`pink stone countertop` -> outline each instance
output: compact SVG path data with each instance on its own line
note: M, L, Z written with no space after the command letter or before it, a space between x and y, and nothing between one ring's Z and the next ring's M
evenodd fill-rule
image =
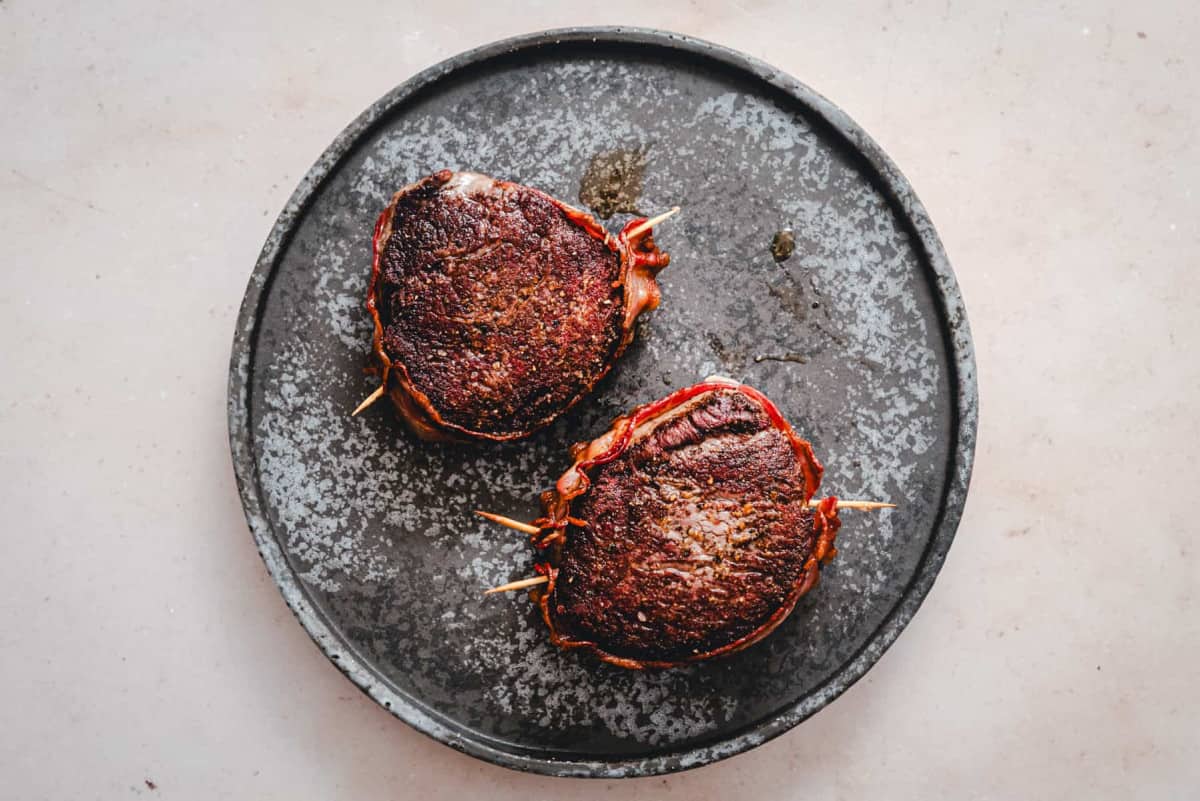
M1200 582L1196 514L1200 434L1200 5L1179 2L1007 3L919 2L503 4L443 3L76 3L0 1L0 359L0 477L5 553L0 565L1 796L16 799L438 799L731 798L755 799L1186 798L1200 793ZM335 135L368 104L419 69L483 42L532 30L588 23L663 27L721 43L771 62L831 98L867 129L905 171L936 223L965 294L977 350L982 414L971 499L943 574L913 624L863 681L796 730L738 758L675 776L615 782L545 779L478 763L412 731L354 689L309 641L266 574L243 521L225 437L226 371L235 313L263 239L299 178Z

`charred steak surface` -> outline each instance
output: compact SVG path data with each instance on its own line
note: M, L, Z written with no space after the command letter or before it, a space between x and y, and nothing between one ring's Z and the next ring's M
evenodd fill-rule
M369 305L378 311L377 352L398 372L400 399L390 392L403 412L432 431L442 429L461 435L503 439L520 437L544 425L580 399L604 375L625 345L627 266L622 244L587 216L532 188L471 173L442 171L400 191L381 220L377 240L377 264Z
M807 444L767 411L766 400L736 385L703 392L632 428L618 456L588 469L587 489L569 504L569 518L552 570L553 584L541 598L543 613L557 642L568 647L585 643L606 660L629 667L664 666L716 656L751 644L773 630L815 580L821 534L831 542L837 526L835 510L809 509L808 502L819 481L820 468Z

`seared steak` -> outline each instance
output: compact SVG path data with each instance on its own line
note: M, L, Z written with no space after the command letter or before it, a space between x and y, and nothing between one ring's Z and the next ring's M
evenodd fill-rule
M547 424L586 395L606 373L632 339L634 321L643 310L656 308L660 296L653 276L670 260L654 246L649 231L630 240L629 231L643 220L633 220L618 237L607 233L590 215L566 205L536 189L475 174L443 170L399 191L379 219L374 240L375 258L367 305L376 323L374 349L387 392L415 433L428 439L517 439Z
M808 443L798 437L769 400L751 388L730 382L710 380L638 409L616 421L608 433L591 443L575 446L575 464L543 498L545 511L535 543L549 550L549 560L538 568L551 579L534 593L556 645L586 648L608 662L631 668L673 666L737 651L765 637L791 612L799 598L815 584L820 563L834 556L833 540L840 525L833 497L809 508L823 472Z

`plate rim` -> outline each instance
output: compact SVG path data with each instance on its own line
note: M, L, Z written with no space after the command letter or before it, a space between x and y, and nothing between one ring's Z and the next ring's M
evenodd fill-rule
M945 560L963 513L973 464L978 418L978 396L974 351L962 294L932 222L906 178L873 139L842 110L805 84L759 59L708 41L663 30L624 26L597 26L554 29L514 36L465 51L418 72L373 103L340 133L305 174L272 227L250 277L238 315L231 351L227 404L229 441L235 476L248 527L268 571L293 614L321 650L360 690L409 726L461 752L504 767L551 776L605 778L652 776L698 767L739 754L779 736L829 704L864 675L896 640L927 596ZM863 157L873 176L915 235L914 243L929 271L949 350L950 381L955 397L947 486L931 535L914 574L897 602L863 646L818 687L778 714L718 741L662 753L606 760L558 759L505 750L483 736L467 736L438 719L438 714L407 694L399 693L342 639L308 597L276 539L260 497L250 420L251 376L261 308L281 256L311 199L363 136L395 109L428 87L460 70L497 57L565 43L602 43L679 51L745 74L785 94L809 111Z

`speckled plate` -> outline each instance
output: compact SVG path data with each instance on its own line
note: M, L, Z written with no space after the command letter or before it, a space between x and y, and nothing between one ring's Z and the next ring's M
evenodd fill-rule
M708 43L654 31L606 28L556 31L507 40L457 56L412 78L375 104L338 137L305 177L268 238L245 295L233 348L229 400L233 458L249 525L268 568L302 625L354 683L405 722L455 748L504 766L556 775L629 777L685 769L739 753L782 733L833 700L873 664L914 615L946 556L964 504L974 447L976 392L969 330L953 274L926 214L904 178L866 134L827 100L765 64ZM533 557L522 536L475 518L476 507L533 519L538 495L568 464L567 445L599 434L621 412L718 372L763 389L815 448L827 467L822 492L900 502L892 513L846 513L837 558L788 620L768 640L729 659L671 671L629 672L553 648L524 593L484 598L483 589L530 573ZM649 214L678 203L684 211L657 235L673 262L661 275L662 306L644 318L635 345L591 397L530 441L497 446L434 446L416 441L384 403L353 420L348 413L375 385L364 373L372 327L364 308L373 222L395 189L439 168L470 169L533 185L575 203L584 169L596 153L644 147L647 163L639 208ZM796 230L796 255L777 264L770 253L771 237L784 226Z

